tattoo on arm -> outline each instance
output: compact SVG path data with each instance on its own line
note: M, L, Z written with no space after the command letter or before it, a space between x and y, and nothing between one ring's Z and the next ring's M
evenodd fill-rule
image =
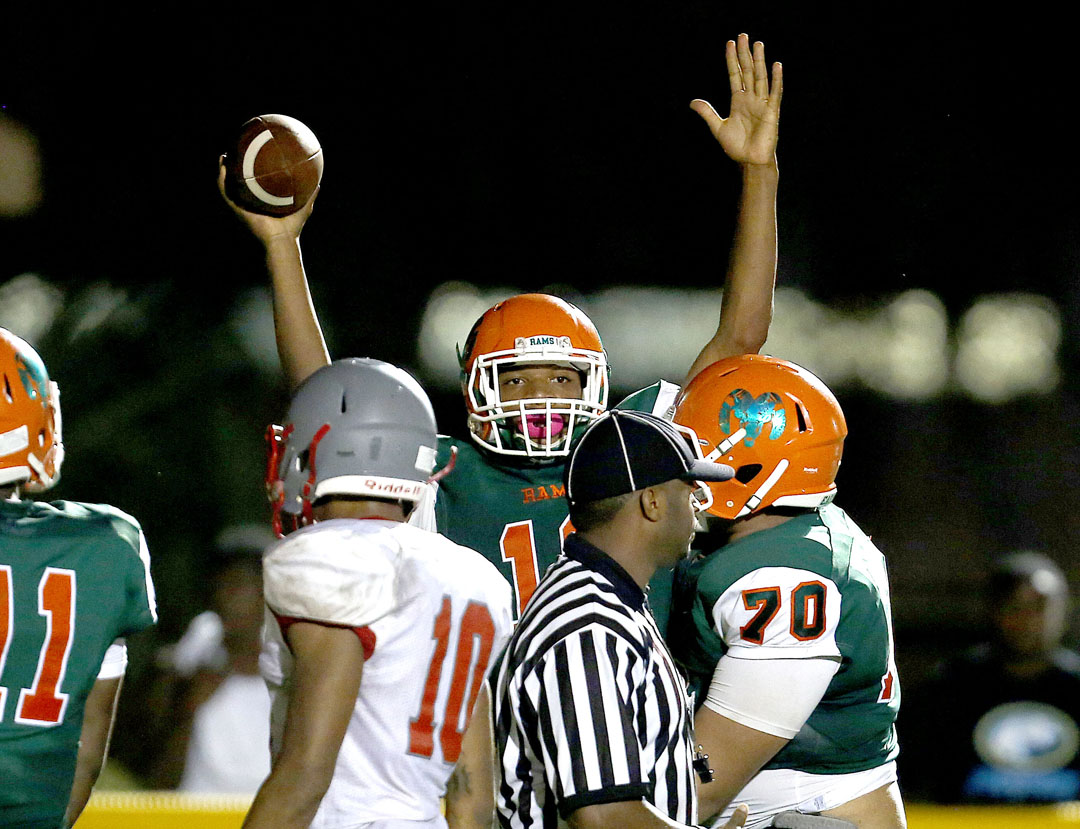
M447 799L451 799L458 796L471 794L472 792L469 771L464 767L460 765L455 768L447 784Z

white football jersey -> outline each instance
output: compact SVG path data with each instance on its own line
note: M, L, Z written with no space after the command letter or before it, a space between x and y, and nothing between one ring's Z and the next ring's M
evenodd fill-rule
M280 749L294 663L274 614L367 628L366 641L375 645L365 663L358 697L338 757L333 779L311 826L326 829L389 820L440 821L440 801L460 751L462 735L490 665L512 631L511 588L495 567L474 550L453 543L441 535L392 521L337 519L302 528L268 550L263 562L268 610L260 667L271 694L271 751L275 757Z

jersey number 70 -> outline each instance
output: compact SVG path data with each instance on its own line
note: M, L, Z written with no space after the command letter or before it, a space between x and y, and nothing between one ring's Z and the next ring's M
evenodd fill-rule
M74 634L75 614L76 574L74 570L46 567L38 586L38 613L46 618L47 626L32 687L21 689L14 719L16 723L39 726L51 726L62 723L69 695L58 690L64 678ZM14 635L14 595L11 565L0 565L0 681L2 681L5 664ZM3 720L8 689L0 684L0 721Z

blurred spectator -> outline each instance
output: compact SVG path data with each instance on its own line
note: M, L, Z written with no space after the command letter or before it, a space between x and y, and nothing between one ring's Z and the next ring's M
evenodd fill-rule
M261 552L274 539L268 529L253 525L240 525L226 529L218 538L212 569L211 608L195 617L179 641L158 651L157 672L146 701L156 727L146 740L147 762L141 764L152 787L197 792L254 793L270 770L269 739L269 694L257 668L264 608L261 572Z
M1069 606L1068 587L1062 570L1051 560L1040 553L1022 552L1004 557L992 571L987 595L989 640L940 667L934 679L905 699L899 727L901 739L900 781L912 797L947 803L978 802L1050 802L1080 799L1080 653L1061 647Z

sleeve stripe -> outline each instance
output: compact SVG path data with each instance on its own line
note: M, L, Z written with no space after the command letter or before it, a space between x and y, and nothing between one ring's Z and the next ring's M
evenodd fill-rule
M146 593L149 609L154 622L158 621L155 590L151 575L149 550L143 533L140 529L139 536L139 557L143 565L144 571Z
M305 622L326 627L346 629L355 633L359 639L363 649L365 661L370 659L374 652L376 644L376 635L368 626L353 626L345 624L336 624L318 620L287 616L272 611L284 637L287 629L297 622Z
M556 689L562 721L563 740L560 745L552 747L555 753L565 756L565 761L560 757L559 766L568 765L572 775L574 794L590 790L583 759L583 748L584 734L579 725L575 703L575 690L572 684L573 680L567 658L567 646L565 641L560 643L554 648ZM595 740L592 747L595 751Z
M594 742L593 753L598 762L598 783L600 787L610 787L616 783L613 767L613 756L620 756L626 752L610 742L607 723L609 709L621 707L618 696L610 693L613 676L610 672L610 665L598 661L594 638L597 634L593 631L589 631L581 637L581 666L584 672L587 686L584 694L578 696L579 704L588 707L592 727L590 738Z
M633 684L619 679L625 677L630 668L630 664L618 650L615 636L608 634L604 637L609 662L615 670L614 683L617 695L621 704L617 712L606 706L606 714L608 718L606 734L621 735L624 751L614 756L613 783L641 780L640 752L630 706Z
M554 700L547 686L536 679L538 689L535 706L528 705L529 709L536 712L535 717L539 732L539 751L547 787L556 793L557 798L561 800L564 796L562 781L571 780L569 769L563 765L567 758L558 754L558 744L553 727L553 723L550 713L554 711L557 703L557 693ZM518 706L524 707L531 701L527 686L523 688L522 699ZM531 677L527 684L534 684ZM540 716L542 710L546 715Z

